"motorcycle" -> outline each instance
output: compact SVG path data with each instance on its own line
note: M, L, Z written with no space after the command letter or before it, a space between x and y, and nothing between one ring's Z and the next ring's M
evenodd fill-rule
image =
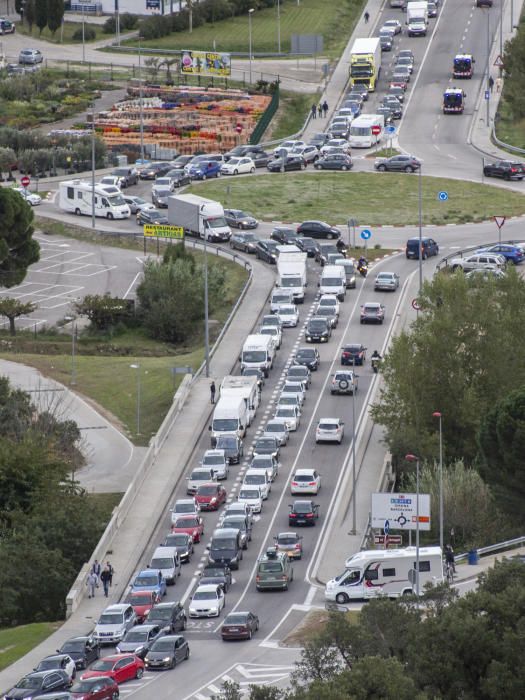
M366 264L360 264L362 265L358 265L357 268L358 271L361 275L362 276L366 278L368 270L368 265Z
M378 373L379 364L380 362L380 358L378 357L374 357L371 359L371 363L372 369L374 373Z

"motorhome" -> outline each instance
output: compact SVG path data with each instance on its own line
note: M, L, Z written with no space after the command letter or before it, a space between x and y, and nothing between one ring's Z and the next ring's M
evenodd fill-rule
M384 133L384 115L372 114L363 114L356 118L352 123L350 127L349 142L351 147L364 148L368 148L374 146L382 140Z
M223 378L220 387L220 397L238 397L244 400L248 413L249 426L256 414L256 411L260 401L257 378L254 376L227 376Z
M124 219L129 217L131 212L120 191L117 187L115 192L108 192L107 187L95 184L94 191L91 183L77 179L59 182L59 207L64 211L73 213L78 216L84 215L90 216L94 213L96 217L102 217L108 219ZM93 207L93 191L94 193L94 210Z

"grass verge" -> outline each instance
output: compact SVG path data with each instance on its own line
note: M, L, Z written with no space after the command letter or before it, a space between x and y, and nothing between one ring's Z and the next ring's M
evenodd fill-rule
M57 630L64 623L60 622L40 622L22 626L0 629L0 670L4 669L19 659Z
M310 111L312 104L318 102L318 94L312 94L292 93L282 91L278 110L271 125L264 134L264 140L285 138L298 132L302 127Z
M505 143L518 148L525 149L525 115L518 118L513 118L508 104L505 100L505 95L504 91L500 102L498 110L500 118L496 123L495 131L498 139ZM514 157L519 158L514 152Z
M34 24L31 31L26 23L17 22L16 27L17 34L21 34L29 37L44 40L54 44L82 44L82 37L80 33L78 38L72 38L76 31L82 32L82 23L78 22L69 22L65 21L62 26L63 30L57 30L53 35L47 26L41 32ZM92 24L85 21L84 26L85 42L86 44L105 39L110 39L112 35L104 34L102 30L102 25L98 24ZM88 40L89 30L93 30L96 33L94 38Z
M268 174L246 178L224 179L192 186L188 191L224 202L230 207L245 209L260 219L296 222L311 219L319 219L334 223L346 222L350 216L358 220L361 226L388 225L418 225L418 175L384 173L314 173L310 171L302 173ZM488 185L431 177L422 177L423 224L434 225L485 221L504 210L507 217L525 215L525 195ZM438 199L438 192L448 191L448 200L443 202Z
M281 641L281 645L287 647L302 647L316 636L323 631L329 618L329 612L325 610L315 610L307 613L301 623ZM346 614L350 622L357 624L359 616L359 611L350 611L346 613L336 613L339 614Z

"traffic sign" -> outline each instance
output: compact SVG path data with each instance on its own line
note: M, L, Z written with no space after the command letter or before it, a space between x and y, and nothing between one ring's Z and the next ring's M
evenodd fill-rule
M371 128L371 133L374 135L379 135L381 132L381 126L379 125L373 125Z
M389 520L385 520L385 522L383 528L384 534L387 535L389 534L390 526Z
M27 176L23 176L21 179L21 183L23 187L27 187L29 186L31 181L29 177Z
M396 132L397 130L395 125L388 125L385 127L385 131L388 135L393 136Z
M372 232L370 230L366 229L365 229L361 231L360 235L361 239L365 240L369 240L372 236Z
M193 374L193 368L190 366L175 366L177 367L172 367L171 370L172 374Z
M490 98L490 91L488 90L486 90L484 96L485 100L489 100Z
M421 310L421 308L417 300L418 299L413 299L411 303L412 307L417 311Z
M444 191L440 191L439 193L438 191L438 198L440 201L444 201L448 200L448 192Z
M501 229L504 224L506 220L506 216L494 216L493 218L499 230L500 229Z
M501 55L498 55L495 60L493 65L496 67L500 67L500 68L504 66L504 63Z
M241 123L237 123L236 127L235 128L236 132L240 134L243 130L243 125Z
M184 239L184 229L181 227L168 225L150 224L145 224L143 233L145 237L169 238L172 239Z

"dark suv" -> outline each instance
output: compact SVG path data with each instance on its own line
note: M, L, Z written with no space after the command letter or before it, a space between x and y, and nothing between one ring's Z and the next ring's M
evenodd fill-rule
M336 228L322 221L305 221L298 226L297 231L298 234L303 237L305 236L313 238L332 239L339 239L341 236L341 232Z
M421 239L421 256L423 260L430 256L438 255L439 251L439 245L431 238L425 237ZM407 240L406 249L406 259L419 259L420 238L416 237Z
M322 317L313 317L308 322L305 334L305 338L306 342L327 342L331 336L332 330L330 322L326 319Z
M116 168L111 174L120 178L120 187L125 188L137 184L139 179L138 174L136 170L132 168L127 168Z
M180 602L170 602L160 603L153 607L148 614L146 621L148 625L158 625L162 628L169 628L169 634L186 629L186 614Z

